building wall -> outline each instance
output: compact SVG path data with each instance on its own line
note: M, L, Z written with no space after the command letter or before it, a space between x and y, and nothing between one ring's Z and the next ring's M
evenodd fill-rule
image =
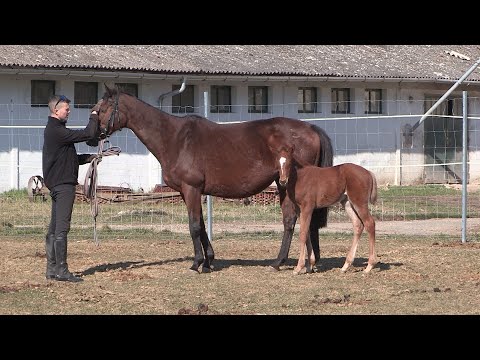
M396 82L371 83L355 81L349 82L307 81L266 81L217 79L187 78L187 84L196 85L195 107L198 115L204 116L204 92L209 92L210 85L224 84L232 86L233 113L224 114L209 114L209 119L218 122L234 122L278 116L297 118L314 123L325 129L332 140L335 155L334 163L354 162L368 168L376 173L379 184L407 184L422 182L424 161L422 126L414 133L413 148L402 148L402 128L407 124L413 125L424 112L423 98L425 93L442 96L448 86L403 84ZM139 84L139 98L159 108L158 95L170 92L173 84L180 84L181 78L171 79L160 79L120 77L102 78L60 75L40 75L36 74L4 75L0 74L0 125L30 126L22 129L0 128L0 192L27 186L28 180L31 176L42 174L41 161L41 150L43 143L43 130L48 114L48 108L34 108L30 107L30 80L35 79L56 80L56 93L74 98L74 81L99 81L98 98L103 95L103 82L110 86L117 82L133 82ZM99 167L99 185L121 186L127 185L135 190L141 188L148 192L157 184L162 182L161 165L129 129L124 129L110 137L111 145L119 146L122 150L121 156L105 158ZM248 114L248 86L269 86L270 114ZM317 114L299 114L297 110L297 90L299 86L317 86L320 104ZM352 114L331 114L331 87L351 87L353 97ZM366 87L384 89L384 114L379 117L372 116L364 117L364 91ZM90 110L73 108L67 125L74 127L82 127L86 125ZM470 122L470 143L479 143L476 122ZM470 181L480 178L480 165L473 164L470 168ZM96 152L96 148L91 148L83 143L77 145L77 152ZM80 166L79 180L82 184L88 166ZM164 110L169 111L172 98L165 98L162 104ZM470 160L477 160L480 156L475 147L470 153ZM453 94L461 98L461 91ZM469 96L479 95L473 91Z

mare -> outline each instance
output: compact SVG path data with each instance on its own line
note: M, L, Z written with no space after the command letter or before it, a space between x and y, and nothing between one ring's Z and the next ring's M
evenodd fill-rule
M211 195L226 198L244 198L259 193L274 181L278 181L278 170L275 164L275 156L272 149L284 144L296 146L295 155L305 163L318 166L330 166L333 161L333 151L330 139L323 129L300 120L281 117L228 124L218 124L196 115L176 116L169 114L131 95L105 85L105 90L99 110L100 137L104 138L123 128L129 128L161 164L164 183L179 192L187 208L190 234L193 242L194 254L193 264L190 269L199 272L198 268L202 264L202 272L208 272L213 268L211 264L214 259L214 251L205 229L205 225L203 217L201 195ZM284 229L281 247L278 256L271 265L276 271L287 259L291 241L297 217L292 203L281 188L279 193ZM312 218L310 237L315 255L319 259L319 228L327 225L327 209L320 209Z
M303 164L301 160L296 161L293 147L282 147L277 149L277 165L279 169L279 182L281 186L286 187L288 197L293 201L300 216L300 254L294 273L298 274L308 272L313 272L313 267L315 263L315 258L312 253L312 246L305 230L309 228L314 209L323 208L339 203L344 207L353 225L353 241L341 271L345 272L354 260L360 237L365 227L368 234L369 244L369 252L368 265L363 271L368 274L376 264L375 247L375 221L369 210L369 204L375 204L377 197L377 185L375 175L363 167L352 163L348 163L322 168ZM307 245L307 254L310 263L305 268L305 245Z

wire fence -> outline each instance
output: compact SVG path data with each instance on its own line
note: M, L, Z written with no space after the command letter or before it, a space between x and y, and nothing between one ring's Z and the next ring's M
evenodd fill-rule
M462 98L450 98L410 136L407 129L416 122L435 99L420 102L410 101L385 101L383 114L331 114L329 102L317 104L315 113L297 114L296 118L313 123L324 129L331 138L334 151L334 164L352 162L363 166L376 174L379 187L379 202L371 209L378 221L404 221L434 219L460 219L462 215L462 153L463 143ZM163 186L161 166L130 130L124 129L110 137L111 144L122 148L120 156L104 158L98 169L98 185L105 188L97 221L100 241L105 236L121 236L124 231L150 231L153 237L175 237L175 233L188 231L188 219L185 206L178 195ZM45 108L33 108L28 105L0 104L0 199L2 220L0 235L21 236L31 233L41 235L45 233L50 213L50 199L46 190L30 189L32 176L42 175L41 154L43 142L43 129L48 115ZM247 199L223 199L213 197L213 231L272 232L283 231L281 212L278 198L273 187L262 193ZM480 103L478 98L468 98L468 179L467 218L480 218L480 204L477 197L480 181L480 136L479 131ZM293 114L298 108L298 103L271 105L268 113L249 113L246 106L233 107L232 112L227 114L209 114L209 120L224 123L250 120ZM71 236L75 238L92 238L90 204L79 196L74 207ZM76 109L69 120L69 127L81 127L85 125L88 114ZM330 212L329 223L349 222L343 210L333 207ZM77 144L78 153L97 152L85 144ZM80 166L79 182L83 183L88 166ZM194 114L203 115L203 107L194 108ZM349 108L354 109L360 105L353 102ZM170 108L164 106L162 110L169 112ZM475 238L477 234L471 233L468 237Z

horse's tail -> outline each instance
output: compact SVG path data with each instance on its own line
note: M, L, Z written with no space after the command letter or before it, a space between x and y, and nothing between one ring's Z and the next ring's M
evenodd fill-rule
M329 167L333 165L333 149L330 138L324 130L316 125L312 125L315 130L319 136L320 140L320 157L319 161L318 166L323 167Z
M371 204L375 204L377 200L377 194L378 196L377 189L377 184L376 177L373 172L369 171L370 175L372 179L372 185L369 199Z
M315 130L319 137L320 143L320 154L317 166L322 167L329 167L333 165L333 149L330 137L327 134L323 129L317 126L312 124L312 128ZM327 226L328 210L330 208L327 207L323 208L315 209L312 215L312 222L314 222L316 227L322 228Z

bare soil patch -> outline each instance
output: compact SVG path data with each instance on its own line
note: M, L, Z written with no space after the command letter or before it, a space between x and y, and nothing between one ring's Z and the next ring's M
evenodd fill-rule
M177 239L149 238L105 238L98 247L90 240L72 240L69 244L69 268L85 280L78 284L50 281L44 279L45 261L43 238L0 238L0 314L102 314L237 315L270 314L480 314L480 243L474 239L462 245L459 233L452 234L440 232L425 235L394 233L382 222L378 222L377 254L379 262L369 275L363 273L368 255L367 237L362 238L354 265L343 275L340 270L351 241L350 230L331 231L332 224L321 236L321 259L317 273L301 275L293 275L298 248L295 237L287 264L278 273L269 266L279 250L281 233L273 233L269 239L251 234L219 233L213 244L216 254L215 271L200 275L189 270L193 260L193 246L187 234L178 234Z

